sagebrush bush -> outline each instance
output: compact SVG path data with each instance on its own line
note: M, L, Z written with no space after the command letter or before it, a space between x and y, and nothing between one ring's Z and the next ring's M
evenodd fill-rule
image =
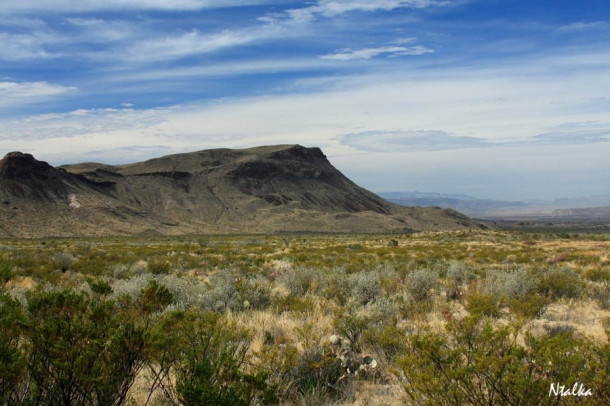
M363 310L363 312L371 321L373 323L379 327L389 324L395 323L400 313L400 309L397 303L391 298L383 296L373 302L367 303Z
M134 276L127 280L121 279L114 280L110 284L112 291L111 297L113 300L117 300L124 296L133 299L137 298L139 294L142 290L149 282L154 277L150 274L144 274L140 275Z
M459 285L470 282L476 279L476 274L467 266L463 262L455 261L451 261L447 269L446 276L449 280L453 281Z
M243 307L243 301L240 293L236 285L235 277L228 271L217 273L211 280L212 288L201 295L201 304L204 309L222 313L229 310L234 311L241 310Z
M332 267L325 276L326 281L322 295L327 299L336 301L339 304L344 306L350 297L350 294L348 280L349 277L344 267Z
M437 287L438 281L438 275L436 272L426 269L418 269L408 274L406 278L407 290L411 296L416 301L422 301L428 299L431 294L431 290Z
M522 298L536 289L539 281L524 268L515 268L517 269L505 270L495 269L488 272L482 289L485 293L492 294L497 298L506 297L510 299L517 299Z
M271 289L267 280L261 277L256 277L254 278L247 279L245 283L241 283L238 287L240 293L243 306L248 308L260 310L266 309L271 305L272 293Z
M63 272L70 270L75 263L76 259L72 254L64 252L54 254L53 260L54 264Z
M281 283L289 290L290 294L302 296L308 293L316 293L324 288L323 283L324 280L321 276L321 271L317 269L309 267L298 266L289 268L283 271L277 279Z
M115 278L118 279L127 279L133 275L128 264L114 264L110 266L109 267L107 271L107 272Z
M374 301L382 295L381 280L379 273L372 271L368 272L365 271L359 272L349 275L348 282L349 289L351 296L361 304L366 304Z

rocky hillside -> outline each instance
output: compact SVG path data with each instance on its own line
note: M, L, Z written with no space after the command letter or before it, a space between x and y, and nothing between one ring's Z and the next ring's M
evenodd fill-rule
M291 145L279 145L238 150L218 149L166 156L138 163L115 166L96 163L84 163L56 168L29 155L17 152L7 154L0 162L0 231L3 235L20 237L158 234L222 233L323 232L372 233L438 229L457 229L479 227L474 221L452 210L435 208L413 208L397 206L356 185L331 165L320 149Z

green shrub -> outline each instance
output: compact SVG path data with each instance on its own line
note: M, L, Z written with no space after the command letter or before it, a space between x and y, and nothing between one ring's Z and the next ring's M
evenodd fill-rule
M120 316L112 301L93 302L88 296L70 291L37 292L29 297L28 306L31 322L27 335L31 349L28 361L28 369L31 382L28 399L37 404L88 404L103 405L120 404L124 402L128 391L142 365L143 359L144 338L143 331L133 323Z
M496 318L500 316L500 312L498 306L498 301L494 295L481 293L477 292L471 292L466 298L465 308L471 315L478 316L485 316L492 317Z
M166 274L170 273L171 269L171 264L169 261L165 260L153 260L148 263L147 267L150 272L155 275Z
M87 282L92 292L93 292L99 295L104 296L108 295L112 293L112 289L108 281L107 280L99 279L94 280L92 279L88 279Z
M24 310L19 302L6 294L0 292L0 404L17 404L23 396L23 392L27 390L26 373L26 355L21 344L21 338L27 326L27 321Z
M357 352L361 351L362 342L361 340L364 332L373 325L370 318L356 313L356 312L347 310L344 314L337 317L334 322L334 326L337 332L342 336L348 339L352 349Z
M403 340L404 332L400 331L396 325L396 323L389 323L378 327L364 330L362 337L362 342L374 352L376 359L386 361L390 360L405 350L404 339Z
M11 266L7 263L2 259L4 258L0 257L0 291L1 293L4 289L5 285L14 277L14 273Z
M234 323L228 323L218 314L206 312L188 312L178 314L189 327L184 337L186 343L182 347L182 357L175 367L176 373L176 390L181 403L187 405L241 405L270 404L276 401L275 390L267 384L268 372L251 373L247 369L247 355L250 337L247 331L237 327Z
M597 268L593 268L586 271L585 276L590 280L596 282L606 282L606 283L610 282L610 267L601 267Z
M483 319L479 316L473 316L460 320L454 320L447 324L447 333L419 333L412 336L406 341L407 351L396 359L400 369L402 385L413 404L453 405L458 404L492 405L497 404L524 405L556 405L562 402L583 401L589 404L608 404L608 363L610 346L598 347L586 340L576 338L570 334L559 334L553 337L547 336L536 339L530 335L526 335L526 346L521 346L515 338L518 331L512 331L509 326L495 327L489 319ZM548 395L551 383L567 385L570 389L577 381L593 389L593 398L571 399Z
M306 314L312 312L315 308L315 300L311 297L302 297L288 295L288 296L273 295L271 302L271 306L275 312L280 314L285 311L289 311Z
M509 299L508 303L510 310L516 314L527 318L540 317L552 300L547 297L537 293L533 293L522 298Z
M555 269L557 268L543 271L538 286L538 291L542 294L553 299L562 298L575 298L580 297L584 290L584 286L576 272L568 268Z
M137 300L138 304L143 311L148 314L162 311L173 302L173 295L165 285L160 285L156 280L152 279L141 291Z

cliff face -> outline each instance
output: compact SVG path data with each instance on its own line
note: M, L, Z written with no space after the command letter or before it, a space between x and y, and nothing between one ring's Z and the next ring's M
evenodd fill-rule
M0 163L0 230L7 236L27 237L149 234L311 232L341 232L368 233L439 229L455 229L477 227L474 221L456 212L432 208L405 208L393 204L356 185L333 167L319 148L307 148L297 145L278 145L238 150L218 149L166 156L139 163L116 166L94 163L86 163L55 168L45 162L38 161L29 154L9 153Z

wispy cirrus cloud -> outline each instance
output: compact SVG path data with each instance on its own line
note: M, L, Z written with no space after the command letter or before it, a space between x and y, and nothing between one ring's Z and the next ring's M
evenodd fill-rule
M95 18L86 18L80 17L66 18L59 27L41 19L23 18L17 18L13 19L0 17L0 45L3 49L0 53L0 60L11 61L23 61L39 59L70 58L88 59L95 52L102 53L99 46L109 46L121 42L129 42L135 39L145 37L147 33L145 29L132 22Z
M0 107L5 108L14 107L25 104L38 103L53 97L75 91L76 87L70 87L49 83L44 81L34 82L18 82L0 81Z
M154 61L175 59L217 51L222 49L240 46L267 39L274 36L276 29L268 27L255 27L250 29L234 30L224 30L217 33L205 34L196 29L181 34L142 40L129 44L123 52L115 53L114 57L130 61Z
M293 22L302 23L309 22L319 17L332 18L350 12L363 12L388 11L400 8L409 8L420 9L430 7L437 7L446 6L452 4L450 1L438 0L332 0L319 0L312 5L306 7L294 8L281 12L271 13L259 19L268 22L283 20L289 20Z
M572 33L585 31L602 30L606 30L610 29L610 23L603 21L593 21L591 22L575 22L559 27L558 30L559 32L568 33Z
M567 123L551 129L547 132L516 140L492 140L480 137L458 135L440 130L381 130L347 134L341 137L341 143L357 150L369 152L394 152L398 151L413 152L440 151L476 148L506 147L521 148L545 146L572 146L610 142L610 123L585 123Z
M0 13L42 11L54 13L72 13L117 10L167 10L190 11L215 8L222 8L264 4L268 4L274 2L271 0L174 0L170 1L164 0L108 0L104 1L92 0L81 0L77 1L69 0L57 0L53 1L43 0L23 0L21 1L12 1L2 5L0 9Z
M436 151L469 148L479 148L491 145L489 141L483 138L464 136L457 136L441 130L408 130L404 131L370 131L344 135L341 140L342 144L364 151L378 152L397 151L403 150L412 152L423 151Z
M363 59L370 59L380 55L385 55L389 57L422 55L435 52L431 49L420 45L411 47L395 46L386 46L371 48L354 49L348 48L338 50L331 54L324 55L320 56L321 59L345 61Z
M165 121L170 114L180 108L177 107L155 108L150 109L136 110L129 106L121 108L110 108L80 109L64 113L54 113L30 116L20 120L13 120L9 123L1 121L0 139L9 139L17 137L22 140L37 141L48 139L85 139L96 134L110 134L126 130L137 132L143 129L147 129Z
M557 127L548 132L534 136L531 142L537 144L567 145L586 144L605 142L610 142L610 123L588 122L582 123L567 123Z

